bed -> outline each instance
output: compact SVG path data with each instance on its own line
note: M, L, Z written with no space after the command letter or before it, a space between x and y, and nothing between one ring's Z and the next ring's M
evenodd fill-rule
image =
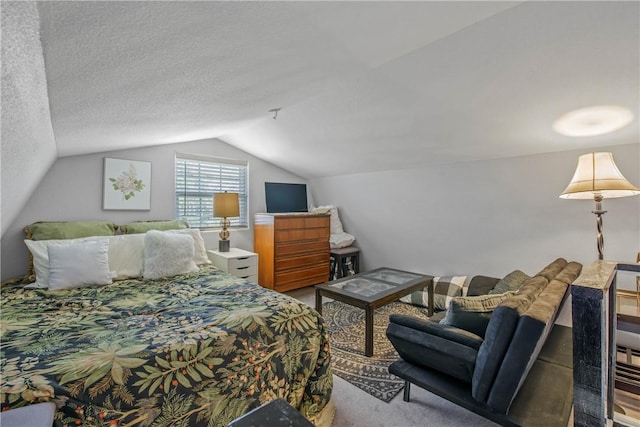
M58 290L24 287L28 279L3 283L0 325L0 397L3 410L51 400L57 405L56 420L65 425L222 426L252 409L278 397L285 399L316 425L329 424L333 413L329 337L323 319L311 308L288 296L265 289L256 284L228 275L212 266L200 265L196 271L155 279L141 277L115 281L111 284Z

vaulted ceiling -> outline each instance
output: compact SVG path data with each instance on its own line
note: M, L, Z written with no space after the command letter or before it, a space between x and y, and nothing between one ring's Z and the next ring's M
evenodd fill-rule
M52 123L59 155L65 156L211 138L217 138L304 177L312 177L427 166L433 164L515 156L639 142L640 10L639 2L483 2L153 2L69 2L49 1L38 3ZM550 124L565 111L596 104L616 104L629 108L637 119L616 133L598 137L572 138L555 134Z

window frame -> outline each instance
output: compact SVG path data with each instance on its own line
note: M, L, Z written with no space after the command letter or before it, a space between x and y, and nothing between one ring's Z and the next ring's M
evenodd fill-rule
M180 152L176 152L174 158L174 215L177 220L184 220L188 222L191 227L206 230L218 230L222 228L222 218L217 218L213 217L213 193L225 191L225 187L222 183L211 191L199 191L200 196L193 195L190 197L210 197L209 206L212 218L210 224L202 225L202 220L203 216L201 213L199 225L192 223L191 217L185 215L181 216L179 211L180 207L179 197L185 194L187 198L189 192L183 187L184 192L180 193L179 182L179 161L202 163L222 167L234 167L244 168L244 189L227 187L227 191L238 192L239 196L240 210L241 217L229 218L231 224L229 228L238 230L249 229L250 225L249 218L249 161L245 160L217 157L213 156ZM242 180L237 180L237 188L242 185ZM220 175L216 178L220 181Z

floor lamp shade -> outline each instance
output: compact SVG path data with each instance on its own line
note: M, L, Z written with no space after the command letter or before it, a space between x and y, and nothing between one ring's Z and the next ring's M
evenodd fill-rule
M231 193L226 192L222 193L214 193L213 204L214 217L219 217L223 218L222 223L222 229L219 234L220 238L219 243L219 252L228 252L230 247L229 240L229 233L228 229L230 225L229 217L236 217L240 216L239 209L239 202L238 193Z
M607 212L602 209L602 200L606 198L615 198L632 196L640 194L640 190L629 182L621 173L614 162L612 154L608 152L592 152L579 157L577 167L571 182L559 197L566 199L594 199L597 208L592 212L596 215L597 223L597 239L598 259L603 259L604 245L602 215Z
M595 194L599 194L604 198L615 198L632 196L640 194L640 190L629 182L621 173L614 162L612 154L608 152L593 152L579 157L577 167L571 182L559 197L567 199L593 199Z

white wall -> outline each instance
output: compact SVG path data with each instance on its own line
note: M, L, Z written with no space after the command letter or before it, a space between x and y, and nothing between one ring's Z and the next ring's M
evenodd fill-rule
M365 269L386 266L437 275L470 275L481 274L503 276L516 267L532 275L558 256L588 264L597 258L594 202L558 199L558 195L564 190L572 177L579 155L588 151L574 151L496 160L454 164L424 169L399 170L316 179L311 181L311 187L318 204L336 204L346 230L357 237L355 244L361 248L361 266ZM640 196L605 200L602 205L608 212L604 217L605 258L632 261L640 248ZM620 170L634 185L640 185L640 144L608 147L600 151L611 151Z
M3 2L1 9L2 65L1 92L2 96L1 129L1 204L0 235L4 235L9 225L14 221L20 210L56 158L57 151L51 121L43 56L39 30L40 22L35 2Z
M25 275L27 268L28 253L24 241L23 227L37 221L109 220L119 225L138 220L171 219L175 218L174 183L174 158L176 152L201 154L249 161L249 211L251 224L254 212L265 212L264 181L305 183L303 179L235 148L217 139L159 146L155 147L59 158L42 181L25 206L3 236L1 241L2 255L2 279ZM152 162L151 211L102 211L103 157L119 158ZM248 250L253 249L253 229L231 230L231 245ZM219 230L203 233L208 248L217 248ZM20 185L17 180L13 185Z

